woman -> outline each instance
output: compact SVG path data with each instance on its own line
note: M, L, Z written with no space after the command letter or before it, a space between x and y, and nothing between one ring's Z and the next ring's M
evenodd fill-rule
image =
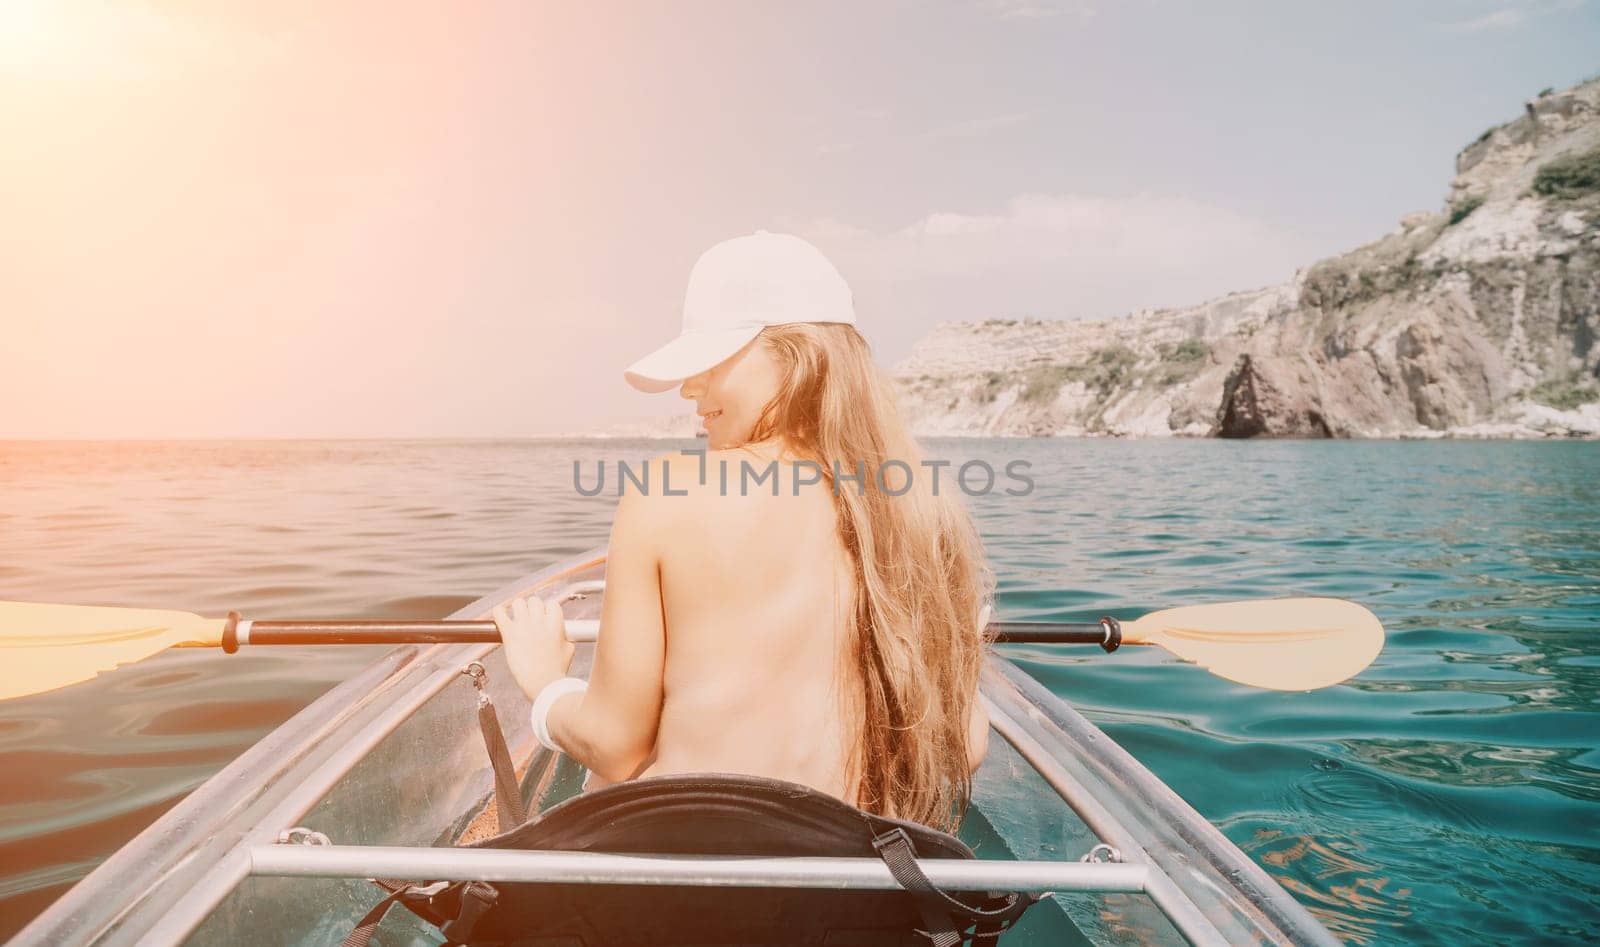
M558 603L531 598L496 611L511 671L535 705L535 732L591 771L591 784L685 772L740 772L806 784L873 812L952 831L966 809L972 775L986 753L988 720L975 696L983 649L980 613L992 596L992 578L973 524L947 482L939 486L898 416L892 390L856 329L851 292L824 255L798 237L762 232L719 243L700 258L690 276L682 335L629 368L624 377L642 391L664 391L678 385L704 420L709 446L703 457L680 452L650 461L642 490L627 489L618 504L611 536L600 633L588 686L563 676L573 656Z

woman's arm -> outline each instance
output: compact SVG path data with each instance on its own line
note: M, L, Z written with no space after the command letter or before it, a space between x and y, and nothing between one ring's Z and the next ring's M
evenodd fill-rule
M563 697L552 706L547 722L551 738L573 758L607 783L628 780L643 768L653 753L663 698L665 636L656 527L663 498L625 490L617 506L609 547L601 626L587 692Z

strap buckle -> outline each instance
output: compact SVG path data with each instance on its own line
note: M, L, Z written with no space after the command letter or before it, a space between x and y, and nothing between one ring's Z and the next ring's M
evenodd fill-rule
M439 926L448 943L466 943L471 940L474 928L484 915L497 901L499 891L486 882L471 881L464 884L460 890L460 909L456 917Z

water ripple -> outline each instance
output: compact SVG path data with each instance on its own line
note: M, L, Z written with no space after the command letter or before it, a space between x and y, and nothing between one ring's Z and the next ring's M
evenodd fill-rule
M1002 615L1018 619L1089 621L1185 604L1292 595L1344 596L1373 608L1391 634L1383 655L1351 683L1306 694L1257 691L1218 679L1155 650L1005 646L1025 669L1082 709L1289 887L1339 936L1352 944L1587 943L1600 934L1600 537L1600 446L1586 443L1062 441L930 441L930 451L953 461L1028 459L1037 488L1027 497L969 497L996 569ZM315 442L0 443L0 598L167 608L265 618L437 617L525 572L606 541L615 496L581 497L571 489L572 461L636 461L671 448L659 442ZM377 649L280 648L246 656L174 651L67 690L0 704L0 939L5 937L109 853L284 718L376 656Z

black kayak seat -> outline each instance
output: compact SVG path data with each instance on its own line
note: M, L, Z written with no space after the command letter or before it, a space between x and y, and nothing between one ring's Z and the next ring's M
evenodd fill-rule
M1037 899L1034 895L1002 892L943 892L929 885L916 866L917 859L977 857L957 837L913 822L874 815L807 786L738 773L655 776L616 784L565 800L532 821L469 848L652 854L866 857L884 859L906 891L652 885L474 882L397 891L403 883L387 882L395 899L442 929L448 943L514 947L735 947L895 947L899 945L990 945Z

